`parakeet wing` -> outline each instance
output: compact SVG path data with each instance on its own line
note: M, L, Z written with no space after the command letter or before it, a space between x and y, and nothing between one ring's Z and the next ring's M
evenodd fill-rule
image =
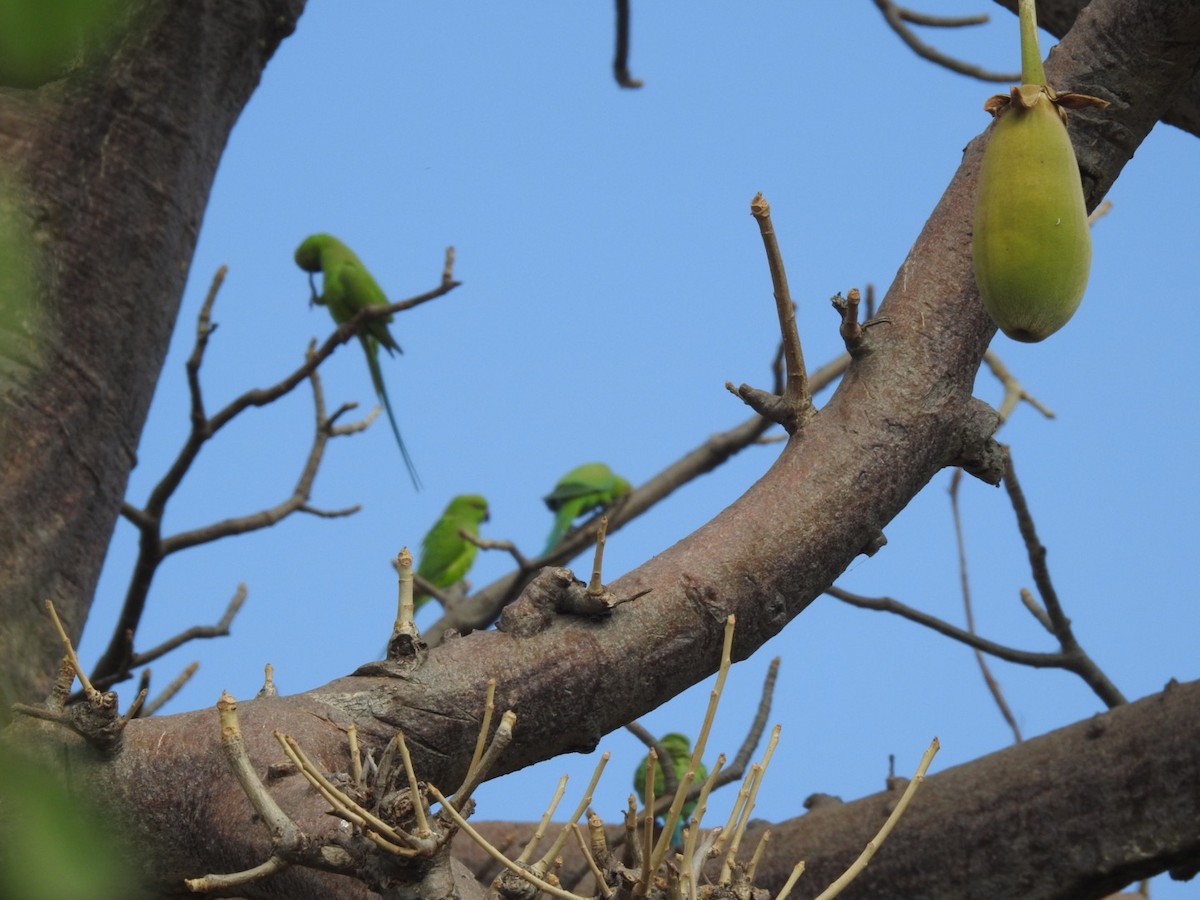
M377 305L388 306L388 298L373 277L355 257L342 262L338 267L335 278L345 299L345 305L352 315L368 306ZM402 352L388 328L393 316L388 316L368 322L363 329L363 333L371 335L389 352Z
M602 494L611 489L616 477L608 465L601 463L588 463L571 470L558 481L552 491L544 499L548 507L555 511L565 501L590 494Z
M460 495L451 501L442 515L423 539L417 573L438 587L447 587L456 583L464 577L473 563L478 549L476 545L461 536L462 530L477 537L479 524L488 518L487 502L481 495ZM419 595L421 601L428 595Z
M470 567L478 550L477 546L461 536L460 532L464 531L477 536L479 526L468 520L443 516L426 535L421 546L421 558L417 572L424 578L439 587L447 587L462 579Z
M569 472L559 480L552 492L543 499L547 507L556 513L555 522L546 544L545 551L549 551L566 533L575 520L586 513L610 503L629 492L631 487L628 481L612 472L608 465L601 463L587 463Z
M687 771L691 755L690 739L685 735L678 733L671 733L661 738L659 742L670 755L676 778L676 785L680 784ZM682 846L682 830L696 808L696 801L689 801L682 807L680 819L676 823L672 836L672 846ZM635 783L638 797L643 795L647 767L649 762L649 755L642 760L635 776ZM665 792L665 777L663 773L661 760L656 766L654 789L656 799L662 797ZM707 769L699 763L692 785L693 788L707 777Z

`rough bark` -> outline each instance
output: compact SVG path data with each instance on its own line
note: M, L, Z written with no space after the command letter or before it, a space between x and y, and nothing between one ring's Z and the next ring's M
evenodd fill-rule
M260 768L280 758L270 730L291 732L332 770L346 769L344 727L354 721L365 743L378 748L397 726L405 729L421 777L451 788L466 770L488 677L498 678L497 706L518 711L517 738L504 760L505 771L567 751L592 748L602 735L657 705L716 669L723 618L739 617L735 656L744 657L802 612L941 467L960 462L994 468L993 413L969 396L974 374L994 329L976 295L970 261L971 206L982 141L977 139L906 260L880 311L891 323L870 329L870 351L855 361L832 400L789 444L768 474L714 521L611 586L619 597L651 591L600 623L562 619L528 638L491 631L453 640L431 652L425 665L401 677L347 677L302 695L246 703L242 715L251 757ZM138 45L125 44L103 77L27 95L0 97L0 148L30 180L54 263L52 306L57 335L72 335L78 348L54 339L51 373L0 411L22 424L21 447L6 432L3 451L38 459L39 469L2 470L4 577L21 586L7 622L30 623L32 604L50 589L79 599L69 612L78 632L172 323L204 198L225 136L270 50L296 18L291 6L168 4L152 6ZM215 712L198 712L131 723L117 756L101 760L48 724L22 722L19 729L58 747L52 755L132 825L147 879L166 893L187 876L248 866L266 858L266 839L218 756ZM1097 0L1082 14L1047 66L1054 84L1114 100L1110 112L1071 119L1090 205L1099 200L1200 60L1200 6L1135 0ZM246 896L358 896L358 889L315 873L295 871L247 890ZM332 827L322 803L294 776L272 786L284 807L315 834ZM1083 856L1065 853L1036 861L1037 873L1060 885L1088 878ZM936 847L918 846L889 887L894 896L915 896L905 882L944 862ZM1006 826L1032 829L1049 844L1073 839L1071 821L1028 822L1021 806L1008 806ZM22 697L37 693L30 660L7 657L18 675L8 685ZM1128 769L1096 786L1119 801L1136 802ZM944 809L971 809L972 765ZM71 144L57 159L32 152L26 136ZM980 859L985 868L1026 866L1011 877L1029 880L1033 859ZM1142 757L1168 766L1172 758L1158 744L1145 746ZM55 653L43 645L30 650L48 674ZM184 77L172 104L158 84ZM1156 814L1181 815L1169 804Z
M17 179L42 257L39 263L41 326L29 339L39 345L31 364L0 386L0 618L0 701L5 711L13 699L32 700L45 695L58 647L44 620L43 600L53 598L73 638L81 634L172 330L214 173L231 128L279 42L292 31L304 0L212 4L145 1L131 5L116 45L98 62L36 89L0 88L0 162L6 175Z
M1062 900L1108 896L1125 885L1165 870L1195 871L1200 859L1200 758L1200 681L1184 685L1171 684L1161 693L928 777L889 840L844 896L850 898L922 897L927 900L1019 897L1025 900ZM773 833L756 881L775 895L799 858L806 861L806 872L791 894L799 900L816 896L848 867L892 810L901 787L847 803L827 803L800 817L778 824L754 823L743 845L753 847L765 826ZM482 828L496 843L531 832L528 824L492 822ZM458 851L464 862L490 879L496 868L469 842ZM568 871L581 863L573 847L565 860Z

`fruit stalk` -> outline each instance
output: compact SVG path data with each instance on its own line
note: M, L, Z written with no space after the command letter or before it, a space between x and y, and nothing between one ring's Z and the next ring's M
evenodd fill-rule
M1023 83L1045 85L1046 79L1037 35L1036 0L1019 0L1018 9L1020 24L1021 57L1022 79Z

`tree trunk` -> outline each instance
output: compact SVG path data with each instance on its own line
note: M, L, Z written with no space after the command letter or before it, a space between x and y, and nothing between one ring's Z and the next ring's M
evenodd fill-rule
M0 709L46 696L60 648L47 624L43 601L52 598L73 639L81 634L119 510L152 394L167 350L212 181L230 131L276 47L293 30L304 0L210 4L145 1L130 4L115 45L99 60L36 89L0 88L0 173L14 183L38 250L37 320L22 336L22 364L0 367L0 585L0 660Z

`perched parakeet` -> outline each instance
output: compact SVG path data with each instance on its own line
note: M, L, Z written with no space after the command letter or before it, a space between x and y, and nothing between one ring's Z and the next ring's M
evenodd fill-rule
M474 494L456 496L450 502L442 515L425 536L422 542L417 574L439 588L448 587L462 580L474 562L478 547L460 535L462 530L478 538L479 524L488 520L488 506L484 497ZM418 608L428 600L430 594L414 593L414 608Z
M679 733L669 733L658 741L670 754L676 776L677 784L681 782L687 770L692 751L689 737ZM695 811L696 801L692 800L683 805L681 816L672 834L672 847L682 847L682 829ZM645 784L649 754L640 763L635 773L634 782L636 796L644 798ZM654 784L655 800L665 795L665 779L660 760L656 765ZM698 764L692 785L693 789L708 777L707 768L702 764Z
M387 296L353 251L337 238L327 234L315 234L306 238L295 251L295 261L300 268L310 274L310 286L313 272L323 273L322 293L318 295L312 286L312 302L326 306L339 325L354 317L363 308L374 305L385 306L389 303ZM366 322L358 335L365 352L374 388L386 411L396 440L415 488L420 489L420 479L399 430L385 387L379 364L378 352L381 345L390 354L402 351L387 328L393 318L389 316Z
M556 513L554 525L549 535L544 553L553 548L567 532L574 521L583 515L596 509L609 505L630 492L631 486L627 480L616 474L604 463L588 463L575 468L560 479L551 493L543 499L549 509Z

